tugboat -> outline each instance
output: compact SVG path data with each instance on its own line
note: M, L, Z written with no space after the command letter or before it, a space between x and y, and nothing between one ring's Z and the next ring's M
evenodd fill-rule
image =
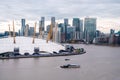
M70 64L66 64L68 65L59 66L62 68L80 68L80 65Z

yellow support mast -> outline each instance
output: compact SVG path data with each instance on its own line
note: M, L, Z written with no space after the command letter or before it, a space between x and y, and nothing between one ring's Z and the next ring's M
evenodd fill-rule
M11 37L10 25L11 24L8 24L9 30L9 37Z
M35 42L35 38L36 34L35 36L36 32L36 24L38 23L35 22L34 32L33 37L33 43L32 41L33 45Z
M41 40L43 35L42 32L42 27L40 22L40 30L39 28L40 36Z
M48 41L52 39L53 41L53 27L51 23L50 28L47 38L46 42L48 43Z
M13 23L13 43L16 44L15 33L14 20Z

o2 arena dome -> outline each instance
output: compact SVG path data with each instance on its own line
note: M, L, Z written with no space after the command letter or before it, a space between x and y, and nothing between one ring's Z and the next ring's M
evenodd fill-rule
M14 45L13 41L13 37L7 37L9 38L4 38L0 39L0 53L6 52L9 51L14 51L14 48L19 48L21 54L25 54L23 53L28 52L31 54L35 53L34 52L34 48L36 47L40 49L40 51L45 51L49 53L53 53L53 51L58 52L60 51L58 50L62 50L66 48L65 47L59 44L52 42L48 41L50 42L46 43L46 40L35 38L35 42L36 43L32 44L33 38L29 37L16 37L16 42Z

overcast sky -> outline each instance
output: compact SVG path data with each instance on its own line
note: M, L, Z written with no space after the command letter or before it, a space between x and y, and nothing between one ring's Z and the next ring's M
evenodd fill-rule
M52 16L54 16L58 19L68 18L79 17L79 18L89 16L101 18L107 19L111 19L111 21L115 19L116 19L115 25L117 22L117 20L120 20L120 0L0 0L0 26L2 22L7 22L13 20L21 20L19 19L24 18L28 20L35 20L35 21L39 20L41 16L45 16L46 20L50 20L51 15ZM118 22L117 26L119 24ZM98 26L100 26L99 24Z

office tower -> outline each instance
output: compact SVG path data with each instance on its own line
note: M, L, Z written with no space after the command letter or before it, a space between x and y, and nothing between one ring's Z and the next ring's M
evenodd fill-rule
M68 26L67 29L67 40L73 40L74 36L74 32L75 30L73 29L76 29L72 26Z
M65 27L63 23L59 23L61 24L58 24L58 26L61 30L61 42L65 42Z
M21 19L21 36L24 36L25 34L25 19Z
M26 24L25 33L26 38L29 34L29 26L30 25Z
M34 27L30 27L29 30L29 35L32 36L33 36L34 32Z
M64 23L65 29L65 41L67 41L67 29L68 23L68 19L66 19L68 18L64 19Z
M80 40L83 40L83 21L84 20L80 19Z
M44 33L45 29L44 31L45 23L45 17L41 17L41 20L39 22L39 32L40 38L44 38Z
M110 33L109 40L109 44L114 44L115 40L115 32L114 34L115 30L111 29L110 28Z
M56 42L61 42L61 28L60 26L59 28L57 23L53 29L53 41Z
M54 28L55 26L56 21L55 23L55 17L51 17L51 23Z
M62 28L58 27L58 42L61 43L61 29Z
M87 42L88 42L92 43L94 38L95 38L96 26L96 18L85 18L84 23L84 37L86 41Z
M20 36L20 30L18 30L18 36Z
M41 21L39 21L40 26L38 27L42 27L42 31L44 31L45 23L45 17L41 17Z
M50 30L50 25L47 25L47 29L46 30L48 34Z
M73 25L75 29L74 35L74 39L77 40L81 39L80 38L80 22L79 18L73 18Z

